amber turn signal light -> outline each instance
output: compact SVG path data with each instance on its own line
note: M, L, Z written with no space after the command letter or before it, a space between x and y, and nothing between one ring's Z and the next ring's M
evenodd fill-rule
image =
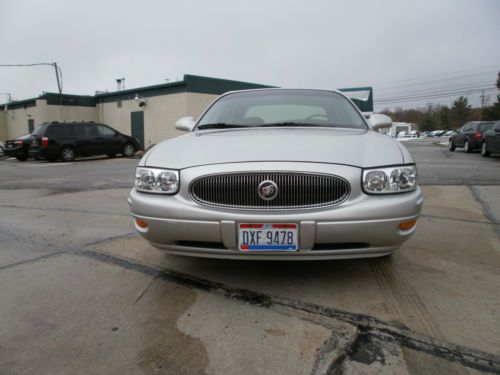
M402 230L408 230L412 228L416 225L417 221L416 219L408 221L407 221L400 224L399 227Z
M148 224L144 221L140 219L137 219L136 217L135 222L139 227L143 228L147 228L148 226Z

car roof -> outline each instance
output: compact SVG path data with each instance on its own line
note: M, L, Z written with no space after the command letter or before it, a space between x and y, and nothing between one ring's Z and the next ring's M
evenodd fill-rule
M238 93L253 92L262 92L271 91L269 92L278 91L276 92L283 91L298 91L321 92L336 93L344 96L346 95L337 90L318 89L304 88L260 88L256 89L252 89L238 90L229 91L221 95L222 96Z

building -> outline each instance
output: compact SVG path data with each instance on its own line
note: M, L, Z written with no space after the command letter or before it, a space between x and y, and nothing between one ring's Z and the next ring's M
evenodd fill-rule
M32 132L35 127L43 122L56 121L93 121L107 124L120 131L138 138L144 148L163 140L181 134L174 127L175 122L178 118L189 115L198 117L207 106L219 95L227 91L273 87L259 84L191 75L185 75L182 81L132 89L101 93L92 96L45 93L36 98L13 102L0 105L0 140L11 139Z

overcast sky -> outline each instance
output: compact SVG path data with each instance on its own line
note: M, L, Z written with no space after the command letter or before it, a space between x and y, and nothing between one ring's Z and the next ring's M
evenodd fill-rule
M376 100L393 99L376 105L375 109L422 106L429 102L447 104L457 96L395 102L399 98L437 95L470 88L469 99L477 105L481 88L493 87L500 67L500 0L494 0L386 0L382 1L286 0L211 0L117 1L113 0L59 1L48 0L16 1L0 0L0 64L50 62L55 61L62 67L65 94L94 94L95 90L116 90L116 78L125 77L127 88L158 84L179 79L185 74L201 75L288 87L323 88L328 89L357 86L373 86ZM50 67L22 68L0 67L0 93L10 93L15 100L39 96L43 91L57 92L56 77ZM491 103L495 100L496 91L487 90ZM0 96L0 102L5 102L6 96Z

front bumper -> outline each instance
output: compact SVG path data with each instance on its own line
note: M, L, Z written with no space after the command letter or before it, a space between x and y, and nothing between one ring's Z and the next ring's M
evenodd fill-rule
M413 192L381 196L367 195L362 192L360 184L356 185L352 181L360 181L361 169L347 166L319 165L315 167L293 163L293 171L305 170L339 175L351 181L351 194L347 200L338 206L317 209L285 211L255 211L214 208L202 206L192 201L188 191L188 182L198 175L212 173L221 167L215 166L192 168L181 171L181 188L178 194L171 196L140 193L132 189L128 199L133 217L147 223L146 229L135 225L140 234L153 245L171 254L206 257L244 259L336 259L384 256L392 253L415 232L416 226L408 230L400 230L399 225L403 222L418 218L424 201L420 188ZM243 252L238 250L238 223L297 223L299 230L299 250L294 252ZM238 171L264 169L263 165L250 165L239 165ZM288 163L273 163L268 170L290 170L291 165L274 165Z

